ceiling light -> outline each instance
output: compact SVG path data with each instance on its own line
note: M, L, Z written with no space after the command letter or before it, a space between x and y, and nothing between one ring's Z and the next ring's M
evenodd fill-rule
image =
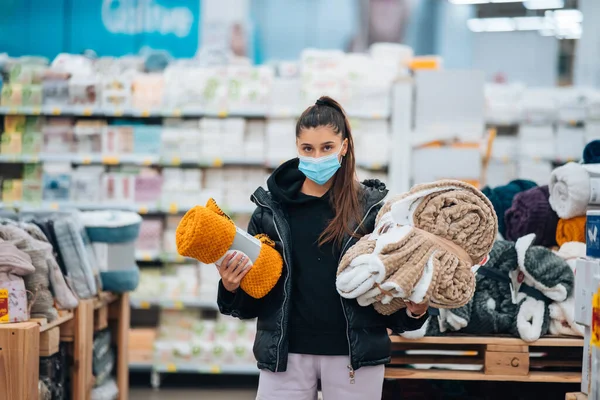
M513 19L516 25L516 29L520 31L535 31L543 29L547 26L545 22L545 17L515 17Z
M465 5L478 4L482 4L489 3L489 0L449 0L451 4Z
M564 0L526 0L524 3L525 8L532 10L555 9L564 8Z
M474 18L468 20L467 23L468 28L473 32L485 32L486 28L486 25L484 20L482 19L478 19Z
M488 18L485 20L486 26L486 32L506 32L515 30L515 21L511 18Z

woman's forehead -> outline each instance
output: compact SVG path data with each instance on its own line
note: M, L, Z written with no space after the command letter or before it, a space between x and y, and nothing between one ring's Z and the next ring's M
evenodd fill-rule
M321 126L314 128L306 128L301 130L298 136L298 141L300 142L314 144L339 143L341 142L342 138L340 134L335 132L332 127L328 126Z

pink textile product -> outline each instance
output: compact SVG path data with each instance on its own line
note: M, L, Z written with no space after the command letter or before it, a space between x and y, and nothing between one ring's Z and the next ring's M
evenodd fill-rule
M140 233L138 239L136 243L136 249L144 251L154 251L162 248L162 241L163 223L162 219L155 219L147 218L142 221L140 228Z
M27 294L22 276L28 275L34 273L35 269L28 254L20 250L15 245L7 242L0 242L0 323L23 322L29 320L29 311L27 299Z
M160 175L146 176L140 175L135 178L135 203L156 202L160 199L162 191L162 186L163 180Z
M50 120L42 127L42 129L44 140L44 152L49 153L68 153L75 150L75 142L73 120L68 118L59 118Z

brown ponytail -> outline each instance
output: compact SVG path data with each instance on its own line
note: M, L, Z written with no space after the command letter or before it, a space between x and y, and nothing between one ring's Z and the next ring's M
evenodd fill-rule
M361 213L360 214L359 184L356 178L356 165L354 149L354 144L349 121L341 105L330 97L323 96L312 106L305 110L298 120L296 127L296 138L303 129L316 128L322 126L327 126L333 129L335 133L341 135L343 140L347 140L347 151L341 162L341 166L334 178L330 197L335 214L333 219L329 221L328 225L319 238L319 245L329 242L333 242L341 248L345 234L353 237L353 229L356 224L360 223Z

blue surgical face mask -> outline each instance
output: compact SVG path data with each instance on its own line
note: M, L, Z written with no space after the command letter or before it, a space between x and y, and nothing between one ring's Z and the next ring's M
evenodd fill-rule
M307 178L320 185L323 185L330 180L341 166L339 156L341 150L335 154L317 158L302 156L298 155L299 161L299 169Z

